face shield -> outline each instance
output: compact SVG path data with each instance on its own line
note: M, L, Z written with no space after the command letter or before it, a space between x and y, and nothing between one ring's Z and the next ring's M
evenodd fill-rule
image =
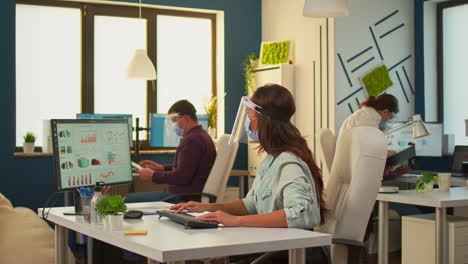
M230 137L229 144L237 142L247 143L248 137L246 131L249 131L249 136L255 138L256 131L251 130L251 126L247 127L253 120L257 119L259 114L261 114L261 110L262 108L251 101L250 97L244 95L241 99L235 120Z
M182 115L178 113L172 113L174 114L170 114L166 115L164 127L165 131L164 130L165 138L164 140L167 146L178 146L180 142L181 138L183 134L183 130L178 126L177 122L178 120Z

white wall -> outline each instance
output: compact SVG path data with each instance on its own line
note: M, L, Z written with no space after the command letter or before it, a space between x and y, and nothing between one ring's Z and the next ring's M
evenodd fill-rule
M333 55L327 56L327 52L331 52L333 48L332 38L333 34L333 20L309 18L302 16L304 0L262 0L262 41L291 40L293 44L293 59L296 71L295 76L296 122L298 128L307 139L312 151L316 151L315 136L315 131L322 127L327 127L334 130L334 104L333 81Z
M396 96L400 104L400 111L395 120L404 121L414 113L414 66L413 1L404 0L349 0L350 16L346 17L336 17L335 22L335 49L334 53L336 116L336 126L338 130L344 119L354 111L358 109L358 104L367 98L367 93L365 89L359 90L362 85L359 79L377 66L384 64L389 68L406 58L409 58L390 71L390 75L394 85L386 91ZM385 36L383 35L401 25L403 26ZM391 14L398 11L383 22L377 23ZM369 49L361 55L348 62L352 58L367 49ZM343 69L345 67L349 77L349 82ZM339 53L343 61L343 66L338 57ZM359 69L358 67L366 62L370 61ZM382 56L380 56L377 45L380 49ZM372 36L371 29L374 34L376 41Z

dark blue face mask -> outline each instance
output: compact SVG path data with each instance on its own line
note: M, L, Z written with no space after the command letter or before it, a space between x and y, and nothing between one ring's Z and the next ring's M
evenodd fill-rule
M182 137L183 135L183 129L181 129L179 125L176 123L174 123L173 129L177 136Z
M259 141L258 131L251 130L250 127L251 120L247 117L245 121L245 127L246 133L251 139L255 141Z
M378 128L382 131L384 131L385 130L387 125L387 121L381 120L378 125Z

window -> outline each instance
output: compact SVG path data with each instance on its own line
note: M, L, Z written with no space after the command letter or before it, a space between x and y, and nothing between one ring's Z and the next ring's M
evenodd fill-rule
M145 19L104 16L95 16L94 22L94 113L122 113L120 114L132 113L134 118L139 117L141 124L146 124L146 81L140 80L126 80L127 67L136 49L146 49L146 33L147 27ZM146 133L142 132L140 137L145 139Z
M438 116L442 117L444 128L444 134L452 134L455 136L454 141L455 145L468 145L468 138L465 134L465 121L468 117L468 107L466 101L468 97L468 77L466 73L466 61L468 61L468 51L466 48L468 45L468 34L463 34L468 26L468 3L466 0L464 4L457 3L456 5L449 2L439 7L439 14L441 25L439 28L442 32L442 43L438 43L441 48L442 54L442 69L439 69L439 85L442 107L438 107L444 111Z
M16 9L16 146L23 146L23 137L27 131L33 131L36 135L36 145L42 145L42 120L53 118L74 118L76 113L80 112L81 100L81 10L76 8L68 8L17 4Z
M188 99L195 105L198 113L204 113L203 104L216 95L216 31L216 15L203 13L146 8L142 8L141 19L137 7L118 6L47 0L17 0L17 79L16 101L17 113L16 145L21 147L25 131L32 131L39 137L35 145L42 146L42 119L61 118L74 118L79 113L128 114L140 118L140 126L149 127L148 115L153 112L165 113L174 102L183 99ZM147 49L150 58L156 66L158 79L154 82L148 81L126 80L127 68L135 49ZM146 139L147 132L143 132L139 137Z
M188 99L193 103L199 114L205 113L203 106L213 95L212 74L212 57L211 20L202 18L194 18L163 15L157 15L157 60L158 78L157 109L158 113L163 113L167 112L173 102L183 99Z

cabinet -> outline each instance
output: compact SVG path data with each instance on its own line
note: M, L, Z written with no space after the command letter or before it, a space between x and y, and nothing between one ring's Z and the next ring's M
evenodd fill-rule
M281 85L288 89L294 97L295 96L294 87L294 64L280 64L278 65L261 66L254 69L254 83L256 88L264 85L269 83L273 83ZM248 164L249 176L255 176L257 168L261 162L266 157L266 153L258 154L259 147L259 143L249 139L248 144ZM293 115L292 122L295 123L295 118Z
M402 216L402 264L419 263L423 263L428 264L435 263L435 214L427 214L423 215ZM457 264L468 263L468 255L465 253L468 252L468 218L456 216L448 216L448 248L449 264Z

